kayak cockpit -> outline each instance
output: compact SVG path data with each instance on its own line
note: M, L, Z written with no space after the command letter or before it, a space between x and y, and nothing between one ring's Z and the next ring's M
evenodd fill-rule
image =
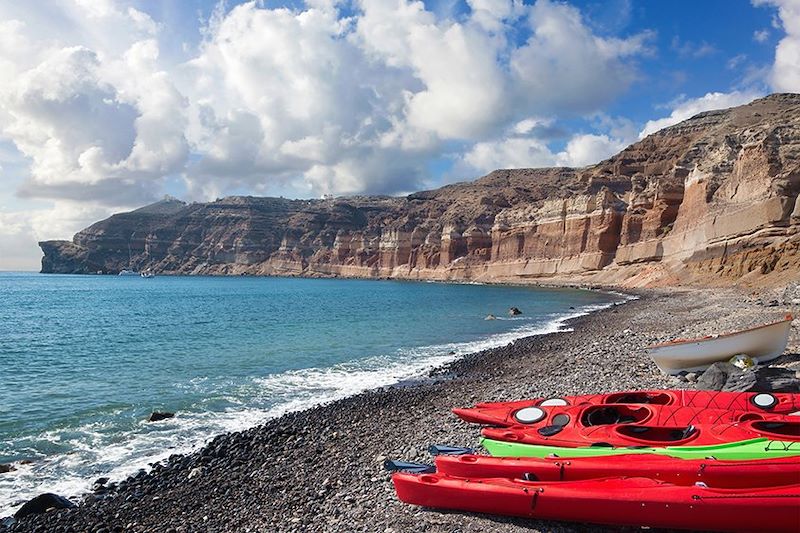
M622 425L615 428L616 432L630 440L651 445L662 445L666 444L673 445L684 443L690 441L696 437L698 433L697 429L693 426L681 427L657 426L641 426L637 425L629 426Z

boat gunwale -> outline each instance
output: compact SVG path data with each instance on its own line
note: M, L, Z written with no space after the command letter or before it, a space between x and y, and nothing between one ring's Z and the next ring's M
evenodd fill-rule
M698 338L682 340L680 339L673 340L651 345L646 348L649 349L667 347L688 344L706 342L717 340L721 338L729 337L750 332L769 327L774 326L788 322L791 323L794 319L793 314L787 314L783 319L770 323L739 330L733 332Z

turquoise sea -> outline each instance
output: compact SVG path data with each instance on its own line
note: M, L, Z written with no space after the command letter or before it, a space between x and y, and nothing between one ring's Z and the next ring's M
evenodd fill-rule
M504 286L383 281L232 277L160 277L74 276L0 272L0 463L32 460L14 472L0 475L0 517L10 514L18 504L45 490L73 497L89 489L93 480L104 475L116 480L171 454L189 451L220 432L243 429L280 414L416 377L465 353L506 344L518 337L560 330L565 320L622 300L622 296L590 291ZM176 418L154 423L144 421L153 410L176 411ZM522 309L522 316L506 316L510 305ZM500 320L483 320L491 312Z

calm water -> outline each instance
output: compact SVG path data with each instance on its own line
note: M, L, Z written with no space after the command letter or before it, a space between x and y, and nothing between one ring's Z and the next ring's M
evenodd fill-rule
M189 451L217 433L245 428L282 413L416 376L461 354L504 344L523 335L559 330L564 319L607 305L618 297L588 291L428 283L260 278L70 276L0 273L0 463L30 458L35 462L11 474L0 474L0 516L5 516L20 502L42 491L53 491L70 497L81 493L101 474L119 478L173 453ZM143 422L154 408L178 412L177 418L153 424ZM504 317L512 304L525 312L521 317ZM483 320L491 312L502 320Z

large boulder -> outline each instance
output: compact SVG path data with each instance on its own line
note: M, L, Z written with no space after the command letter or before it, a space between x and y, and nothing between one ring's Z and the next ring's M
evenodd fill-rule
M44 513L50 509L70 509L78 506L66 498L52 493L44 493L26 502L14 515L17 520L32 514L40 514Z
M697 388L703 390L718 390L730 392L790 392L795 393L800 392L800 381L796 370L787 368L760 366L749 369L741 369L729 363L719 362L709 367L697 381Z

